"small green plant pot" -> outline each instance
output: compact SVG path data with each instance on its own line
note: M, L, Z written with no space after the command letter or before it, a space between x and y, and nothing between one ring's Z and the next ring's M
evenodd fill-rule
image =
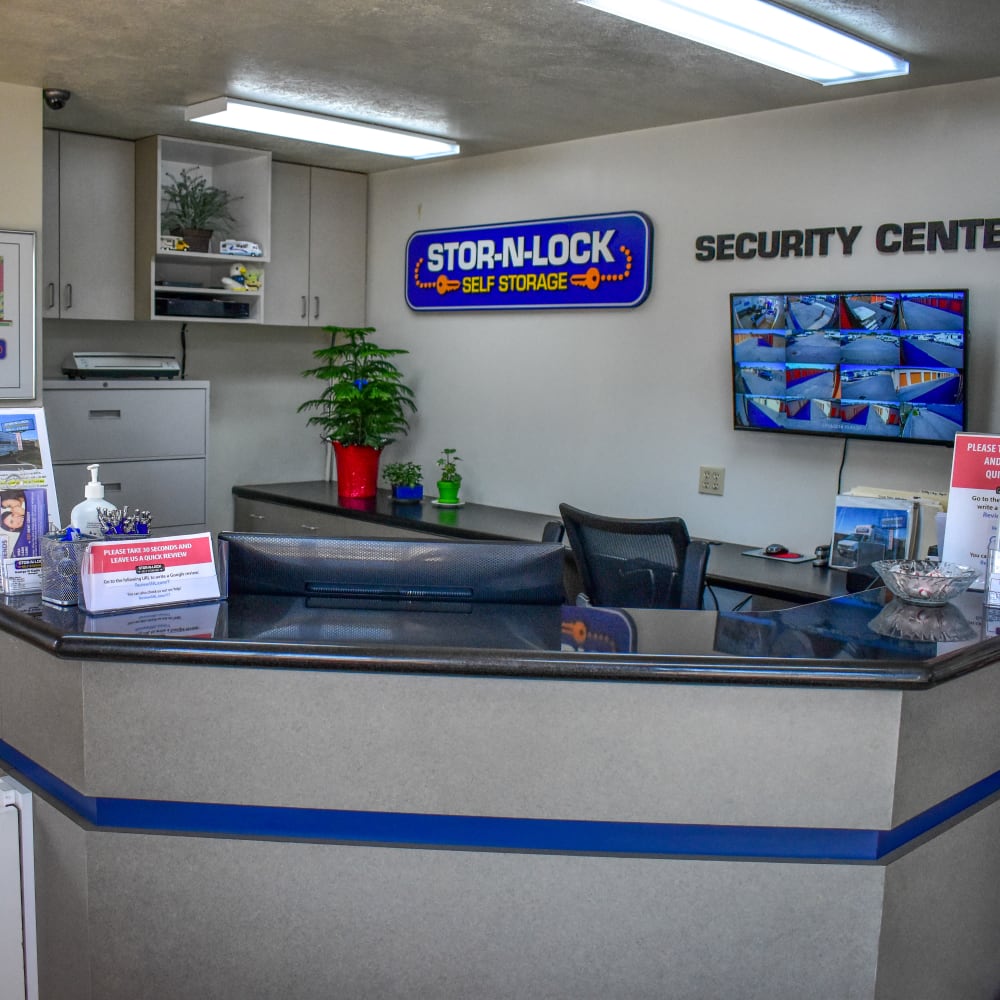
M437 482L438 494L438 502L442 504L457 504L459 501L459 496L460 482L441 480Z

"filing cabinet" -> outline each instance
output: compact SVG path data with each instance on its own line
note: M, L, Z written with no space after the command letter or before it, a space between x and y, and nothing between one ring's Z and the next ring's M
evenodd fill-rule
M207 530L207 466L209 427L209 382L192 381L114 380L46 380L43 384L43 398L61 518L65 525L72 507L83 498L88 464L99 463L106 498L117 506L151 510L154 532L176 534Z

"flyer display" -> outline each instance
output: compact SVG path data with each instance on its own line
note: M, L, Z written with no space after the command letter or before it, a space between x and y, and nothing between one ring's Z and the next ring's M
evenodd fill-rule
M0 408L0 588L7 594L41 591L42 540L51 523L58 523L59 514L44 411L40 408Z
M132 609L219 600L220 594L210 532L196 534L155 538L146 536L122 537L112 541L94 542L88 546L80 567L80 607L90 615Z
M981 574L985 574L988 549L996 540L1000 515L1000 435L958 433L955 438L947 517L942 555L943 561L977 568ZM970 589L982 590L985 582L982 575Z

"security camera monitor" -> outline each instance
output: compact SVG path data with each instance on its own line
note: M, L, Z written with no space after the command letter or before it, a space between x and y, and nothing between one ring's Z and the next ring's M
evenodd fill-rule
M730 294L734 428L788 434L814 434L952 445L956 433L967 429L967 385L968 291L961 289L914 291L889 289L872 291L763 292Z

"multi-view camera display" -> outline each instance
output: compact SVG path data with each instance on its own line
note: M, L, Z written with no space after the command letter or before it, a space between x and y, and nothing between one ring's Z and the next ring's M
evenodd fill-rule
M968 328L968 294L966 290L937 291L813 292L731 294L731 306L735 428L742 429L849 436L944 444L952 444L955 434L966 429L966 343Z

